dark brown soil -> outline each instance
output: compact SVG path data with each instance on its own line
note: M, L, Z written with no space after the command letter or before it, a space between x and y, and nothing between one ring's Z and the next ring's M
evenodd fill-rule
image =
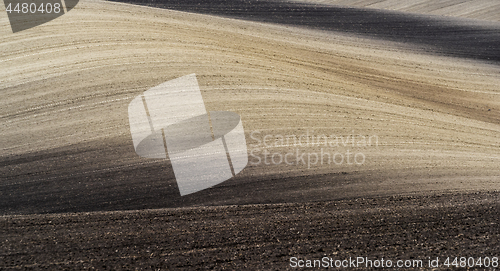
M229 270L278 270L291 269L290 257L313 260L325 257L342 260L351 257L368 257L372 260L391 260L395 264L397 260L423 260L423 270L428 270L428 259L440 258L440 270L447 270L442 264L447 257L498 257L500 245L500 193L476 193L417 197L407 196L345 200L313 203L227 206L131 211L19 216L8 216L0 218L2 236L0 269L91 269L106 270L129 269L191 270L206 269Z

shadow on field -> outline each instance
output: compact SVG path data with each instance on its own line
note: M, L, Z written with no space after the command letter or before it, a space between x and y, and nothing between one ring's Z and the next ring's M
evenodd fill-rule
M183 1L171 0L110 0L121 2L182 11L236 18L240 19L314 28L324 30L346 32L399 42L410 43L422 46L421 50L452 56L462 57L496 62L500 62L500 24L492 23L487 27L479 21L423 15L418 15L388 11L297 3L280 1L244 0L187 0Z

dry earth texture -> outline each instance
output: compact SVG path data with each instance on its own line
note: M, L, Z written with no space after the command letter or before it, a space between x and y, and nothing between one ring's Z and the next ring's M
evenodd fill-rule
M500 179L500 77L497 45L476 56L466 49L456 54L421 43L378 38L338 30L301 27L248 21L101 1L84 1L66 15L41 26L12 34L5 11L0 11L0 92L0 178L1 268L123 268L144 267L173 268L285 269L291 256L345 255L411 257L445 256L448 248L460 246L448 256L487 256L498 252L498 210ZM129 131L127 109L130 100L153 86L190 73L196 73L208 111L232 111L241 115L250 154L248 166L237 177L209 189L180 198L169 160L147 159L136 156ZM342 138L338 147L277 141L281 135L311 140L319 135ZM352 154L350 162L307 164L308 154L319 154L323 152ZM499 23L454 19L458 25L473 24L498 38ZM353 135L373 138L371 144L342 144ZM295 152L304 153L304 162L291 155L292 166L277 158ZM355 163L353 155L363 153L363 163ZM264 150L275 155L274 161L264 159ZM167 208L162 210L102 212ZM267 135L268 146L258 143Z

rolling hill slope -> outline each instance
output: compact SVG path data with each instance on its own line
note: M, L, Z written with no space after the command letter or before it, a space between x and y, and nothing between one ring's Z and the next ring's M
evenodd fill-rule
M68 14L38 27L12 34L4 11L0 11L0 90L0 224L3 231L0 267L14 269L152 268L287 269L290 256L309 257L362 255L410 259L417 257L498 256L498 192L500 185L500 76L498 62L470 56L470 48L451 47L448 54L422 43L388 39L346 31L248 21L101 1L83 1ZM196 72L207 111L232 111L241 115L249 152L249 165L234 178L209 189L180 197L169 159L145 159L135 154L128 122L128 104L141 93L164 82ZM446 19L460 27L468 20ZM485 29L497 29L496 23L484 23Z

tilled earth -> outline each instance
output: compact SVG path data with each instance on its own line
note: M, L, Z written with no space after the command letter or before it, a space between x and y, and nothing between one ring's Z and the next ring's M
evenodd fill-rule
M397 260L423 259L423 269L429 269L428 259L454 257L498 257L500 164L499 33L498 22L410 15L402 13L298 4L288 4L281 10L282 1L231 1L230 14L221 14L227 1L171 1L141 3L156 6L173 3L181 10L188 5L205 15L95 0L81 2L66 15L38 27L12 34L5 13L0 11L0 88L3 94L0 103L0 269L177 269L280 270L290 268L290 259L315 260L325 256L341 260L356 257ZM196 72L207 111L231 111L241 115L251 162L235 178L189 196L180 197L169 159L143 159L134 152L128 123L127 106L137 95L166 81ZM319 145L273 144L279 136L310 137L323 134L347 137L350 133L379 137L378 145L327 147L326 152L359 152L367 156L363 164L272 164L262 156L265 150L278 157L291 153L322 153Z
M9 233L2 240L1 268L18 269L134 269L138 268L167 270L171 269L284 270L294 265L289 258L296 257L303 260L318 260L326 256L335 260L343 260L358 257L367 257L371 260L391 260L395 265L398 260L422 260L423 264L420 269L429 269L428 260L439 258L440 270L446 270L445 259L459 257L498 257L500 245L500 193L472 193L468 194L446 194L431 196L400 196L289 204L249 205L86 213L1 217L0 224L3 230ZM366 269L361 263L358 267Z

